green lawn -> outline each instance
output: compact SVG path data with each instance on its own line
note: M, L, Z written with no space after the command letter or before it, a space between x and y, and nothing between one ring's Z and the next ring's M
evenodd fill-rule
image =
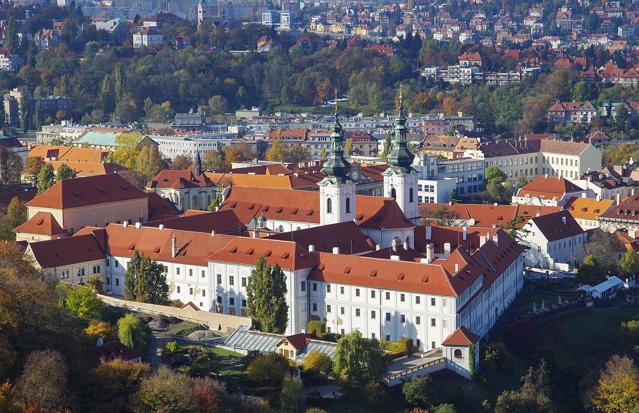
M545 306L548 307L557 303L560 296L563 302L570 301L574 301L579 298L579 293L570 290L569 286L565 284L554 283L552 284L547 284L527 285L517 298L511 307L508 311L509 315L517 317L531 311L533 307L533 303L536 303L537 308L541 308L542 299Z

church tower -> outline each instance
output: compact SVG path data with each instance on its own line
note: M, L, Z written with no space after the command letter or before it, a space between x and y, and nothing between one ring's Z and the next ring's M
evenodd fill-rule
M208 18L207 11L208 13L206 2L205 0L199 0L197 10L197 28L199 29L204 23Z
M394 135L391 146L391 150L387 157L387 161L389 166L382 174L384 175L384 196L394 198L406 217L412 220L418 217L417 186L417 175L412 165L415 156L408 150L406 120L403 107L403 98L401 89L400 88L399 107L399 114L394 129Z
M318 183L320 190L320 225L326 225L349 221L353 221L355 214L355 185L349 176L350 170L350 166L344 157L344 151L343 149L344 139L342 127L339 121L338 111L336 107L333 129L330 136L331 142L331 150L325 162L322 170L326 173L326 177Z

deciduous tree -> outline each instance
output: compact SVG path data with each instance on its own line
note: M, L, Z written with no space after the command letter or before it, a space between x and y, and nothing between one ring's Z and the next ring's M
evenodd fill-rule
M47 411L63 411L70 406L70 395L68 392L68 369L65 361L61 354L52 350L40 350L30 353L25 361L22 373L18 379L17 384L17 389L20 396L24 401L35 403Z
M191 157L190 156L182 155L178 155L171 161L170 168L170 169L177 170L185 170L193 167L193 161Z
M273 268L268 265L264 257L262 257L257 262L255 267L252 271L247 288L247 305L248 313L254 320L260 330L265 332L276 333L282 333L286 328L288 321L288 306L286 302L286 295L287 291L285 274L277 264Z
M168 301L168 287L162 266L137 250L129 261L125 275L125 297L129 300L157 304L166 304Z
M18 154L9 148L4 147L0 147L0 186L11 186L20 183L20 177L22 169L23 169L22 160Z
M548 375L546 368L546 363L542 360L537 370L530 366L527 374L522 379L522 385L520 389L504 391L498 397L495 406L495 413L528 413L533 412L546 413L550 413L554 411L553 404L550 394L550 389Z
M143 322L132 314L127 314L118 320L118 337L120 342L129 347L135 349L144 354L147 350L150 343L150 331L148 327L142 323Z
M55 173L53 167L49 164L45 164L41 169L38 175L37 192L40 193L44 192L55 184Z
M28 158L24 165L23 172L26 179L35 187L37 187L39 173L45 163L44 159L39 156L28 157Z
M69 167L65 162L58 167L56 174L56 180L59 182L63 180L68 179L75 177L75 171Z
M136 413L190 413L197 412L197 404L193 394L194 380L185 375L176 373L167 368L162 367L153 375L143 380L137 393L133 396L132 403L132 410Z
M269 385L280 384L289 371L288 360L278 353L268 353L257 357L248 364L247 369L247 375L250 379L263 385Z
M598 412L607 413L620 413L629 412L639 404L639 371L633 360L626 356L613 355L610 360L606 363L605 368L601 371L597 385L590 395L589 398L592 405Z
M386 364L381 347L376 339L371 339L363 338L361 332L355 331L344 336L339 339L333 361L333 371L340 380L354 386L360 387L371 381L379 379L384 373L386 369Z
M71 289L68 292L65 299L65 307L73 313L77 317L86 320L92 320L99 319L101 316L103 308L103 304L96 295L94 291L85 287L79 286Z
M639 270L639 255L632 250L628 250L620 259L620 268L623 275L629 275L637 273Z

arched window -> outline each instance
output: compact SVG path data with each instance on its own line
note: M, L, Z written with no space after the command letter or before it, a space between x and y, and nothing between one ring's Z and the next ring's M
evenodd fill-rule
M458 359L462 359L463 358L463 354L461 349L455 349L454 352L454 358Z
M409 202L414 202L414 198L413 189L412 187L410 188L409 189Z
M281 225L279 225L278 230L280 232L284 232L284 227Z
M408 235L406 238L406 242L405 240L407 246L410 247L410 238Z
M391 197L394 199L396 199L396 192L395 188L391 188Z
M351 211L350 203L350 199L351 198L347 197L345 203L345 207L346 213L350 213Z
M329 197L326 201L326 212L328 213L332 213L332 199L330 198Z

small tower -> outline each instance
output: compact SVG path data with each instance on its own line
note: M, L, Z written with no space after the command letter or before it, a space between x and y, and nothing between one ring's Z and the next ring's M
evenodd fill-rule
M207 9L206 0L200 0L198 1L197 14L197 28L199 29L208 17Z
M336 105L334 123L330 137L331 139L331 149L325 162L322 170L326 173L326 177L318 183L320 190L320 225L325 225L349 221L353 221L355 214L355 185L349 176L350 170L350 166L344 157L343 145L344 143L343 131L340 123Z
M400 87L399 106L399 114L394 129L394 136L392 141L391 150L387 157L387 161L389 166L382 174L384 175L384 196L394 198L406 217L412 220L418 217L417 186L417 175L412 165L415 155L408 150L406 120L403 107L403 92Z

